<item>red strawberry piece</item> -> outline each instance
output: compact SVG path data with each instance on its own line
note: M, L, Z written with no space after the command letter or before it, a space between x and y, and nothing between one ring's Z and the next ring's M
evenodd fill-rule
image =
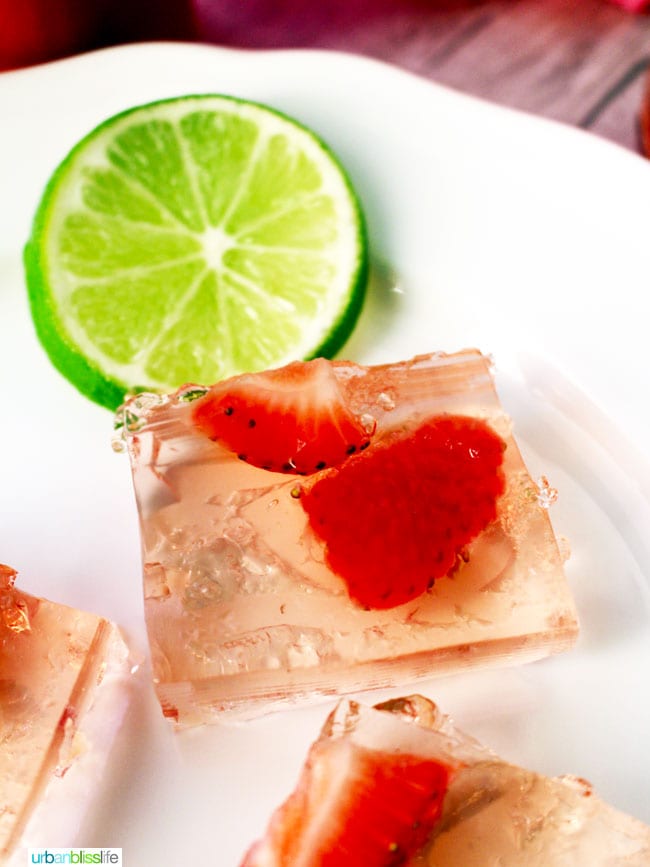
M440 816L451 772L450 768L439 760L401 753L367 749L344 739L316 743L313 747L297 788L273 817L266 837L249 851L240 867L386 867L397 867L415 855L427 840Z
M462 549L497 517L497 501L505 486L501 465L505 443L485 422L468 417L447 415L431 419L409 434L394 433L337 469L323 474L305 486L300 499L313 531L325 542L328 565L345 580L350 597L364 607L376 609L395 607L420 595L453 568Z
M239 376L214 386L195 406L193 414L194 424L208 436L253 465L278 472L307 474L338 465L369 444L369 435L359 420L348 408L330 363L323 359L307 362L295 362L280 369Z

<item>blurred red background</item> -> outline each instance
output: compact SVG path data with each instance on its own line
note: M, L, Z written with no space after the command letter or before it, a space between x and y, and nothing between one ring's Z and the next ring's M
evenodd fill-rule
M192 39L196 33L190 0L114 0L0 0L0 71L46 61L113 43L143 39Z
M517 5L517 0L490 3L486 0L152 0L151 0L0 0L0 70L29 65L112 44L142 40L170 39L175 40L200 39L208 42L245 47L338 47L348 32L353 31L352 49L364 52L364 31L380 27L398 41L404 37L404 27L430 27L445 15L465 9L468 13L485 5L493 15L496 7L503 13ZM549 13L557 18L559 6L568 21L575 15L579 21L584 2L559 4L550 0ZM604 6L615 3L631 11L641 11L650 5L650 0L600 0Z

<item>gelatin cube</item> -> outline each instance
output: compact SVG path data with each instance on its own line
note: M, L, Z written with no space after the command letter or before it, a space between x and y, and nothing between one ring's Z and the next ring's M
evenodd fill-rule
M339 757L363 749L385 757L405 754L424 761L439 760L451 769L440 816L418 853L400 862L411 867L483 867L488 863L505 867L638 867L650 863L650 827L601 801L586 780L570 776L550 778L507 763L460 730L430 700L416 694L371 708L343 699L327 720L320 737L312 747L294 792L272 817L266 835L249 850L241 867L291 867L299 861L278 856L288 833L309 840L324 836L321 828L304 828L292 808L295 803L313 804L321 777L311 769L317 761L326 767L336 765L337 774L344 777L346 770ZM337 801L328 800L328 813L337 817L355 815L344 790Z
M120 724L127 700L126 682L129 670L128 651L115 626L100 617L24 593L14 586L16 571L0 564L0 861L17 847L27 828L34 825L37 808L45 795L52 802L52 792L80 757L99 748L106 752ZM104 755L95 762L93 773L97 773ZM82 818L72 816L70 825Z
M193 425L193 390L201 400L206 389L190 386L170 396L140 396L126 405L127 439L140 518L144 568L145 610L157 692L165 714L184 726L214 720L223 714L253 716L287 703L396 684L474 666L524 662L569 648L577 636L577 618L548 514L524 463L495 390L490 361L475 349L452 355L437 354L370 368L346 362L331 363L348 406L358 416L372 418L377 437L389 430L406 429L444 412L484 419L506 443L503 464L507 488L499 503L499 518L470 543L454 573L411 602L386 610L364 610L349 599L344 581L328 567L324 546L311 529L296 492L302 478L251 466L206 436Z

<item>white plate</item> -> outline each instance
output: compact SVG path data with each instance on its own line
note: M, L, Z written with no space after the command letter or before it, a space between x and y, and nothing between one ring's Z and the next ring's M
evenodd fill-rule
M529 666L439 680L420 687L463 725L512 760L551 774L570 772L589 778L606 800L650 822L650 601L649 410L646 347L650 308L649 165L632 154L582 133L467 98L370 60L318 52L251 53L166 43L118 48L0 77L0 378L2 391L0 559L20 569L24 589L104 614L122 625L137 651L145 655L137 526L127 461L110 450L111 417L76 393L51 367L35 338L27 310L20 255L42 187L69 147L106 116L139 102L189 92L223 92L266 102L309 124L330 143L350 171L366 209L377 274L360 326L343 353L362 362L386 361L436 349L452 350L474 345L494 354L501 392L535 473L544 471L562 494L551 512L557 531L570 540L573 554L567 569L582 619L582 635L574 652ZM330 705L298 710L237 727L211 727L173 736L157 711L145 669L107 778L79 841L82 846L123 846L126 863L143 867L172 863L233 867L290 787ZM41 845L66 846L74 842L47 839Z

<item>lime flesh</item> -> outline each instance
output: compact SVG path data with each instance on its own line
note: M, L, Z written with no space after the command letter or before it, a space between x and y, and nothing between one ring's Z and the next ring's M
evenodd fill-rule
M367 244L363 217L355 194L340 164L319 138L298 123L262 105L228 97L207 95L176 98L135 108L107 120L81 141L58 167L45 190L25 252L26 275L32 313L39 338L55 366L84 394L113 409L133 390L170 391L188 382L211 383L235 374L284 364L294 359L333 355L345 342L359 316L367 278Z

